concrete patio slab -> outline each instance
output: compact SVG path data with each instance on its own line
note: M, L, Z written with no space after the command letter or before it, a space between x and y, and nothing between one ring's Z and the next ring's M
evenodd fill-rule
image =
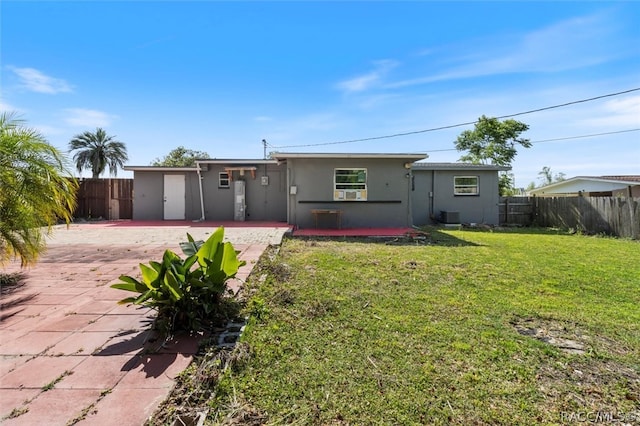
M21 285L1 288L0 333L0 422L4 425L141 425L167 396L174 384L174 378L189 365L202 337L180 337L168 342L157 341L150 329L155 314L151 310L115 304L127 293L109 288L122 274L137 275L139 264L160 258L166 248L181 253L178 243L186 240L187 231L197 239L206 239L220 224L181 222L144 224L124 222L59 226L48 240L48 249L36 266L22 270L17 262L4 266L2 273L23 273ZM239 278L229 283L234 292L238 290L266 248L271 244L279 244L289 228L285 223L235 227L225 224L225 240L232 242L246 264L238 273Z

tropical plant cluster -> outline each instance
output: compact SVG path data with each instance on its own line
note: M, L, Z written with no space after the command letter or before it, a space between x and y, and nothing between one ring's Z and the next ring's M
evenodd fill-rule
M77 181L71 177L65 156L48 142L39 132L26 126L22 120L9 113L2 113L0 120L0 263L15 258L20 258L22 266L34 264L40 254L45 248L44 234L48 234L59 221L70 223L76 204Z
M123 275L118 278L123 282L115 283L111 287L139 294L121 300L118 304L136 304L154 309L158 311L157 324L161 331L170 334L179 331L194 332L212 324L224 314L221 303L227 287L227 281L235 277L240 267L247 263L238 259L236 251L230 242L223 242L224 228L220 227L205 241L195 241L191 235L187 234L188 241L180 244L183 254L188 257L183 258L171 250L165 250L161 262L151 261L147 264L140 264L141 278Z

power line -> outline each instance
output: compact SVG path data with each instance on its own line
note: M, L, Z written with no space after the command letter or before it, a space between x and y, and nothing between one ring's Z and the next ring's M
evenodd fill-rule
M578 139L594 137L608 135L624 133L640 131L640 128L634 128L636 129L631 129L599 133L583 135L565 137L549 139L534 141L530 141L531 144L535 144L548 142ZM425 151L418 151L421 152L426 152L430 153L437 152L458 151L454 148L449 148L447 149L441 149Z
M274 149L322 146L344 144L369 141L413 135L471 125L478 122L476 119L475 121L443 126L420 130L365 138L340 141L319 143L281 146L268 145ZM627 90L569 102L531 110L495 117L499 119L514 117L563 107L578 104L629 93L640 90L640 87Z

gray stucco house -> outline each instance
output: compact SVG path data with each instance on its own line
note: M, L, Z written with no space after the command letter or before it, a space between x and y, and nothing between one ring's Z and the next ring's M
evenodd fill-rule
M422 162L413 164L412 170L414 182L412 195L413 224L417 226L430 224L435 221L457 223L472 223L497 225L499 221L499 199L498 172L510 170L506 167L491 165L479 165L463 163L426 163ZM454 213L448 215L442 212Z
M502 167L453 163L419 163L428 156L424 154L330 153L275 153L267 160L235 159L198 159L195 167L128 166L124 169L134 172L133 220L282 221L299 228L326 227L359 228L390 227L407 227L439 222L461 223L469 222L498 224L498 171L507 169Z

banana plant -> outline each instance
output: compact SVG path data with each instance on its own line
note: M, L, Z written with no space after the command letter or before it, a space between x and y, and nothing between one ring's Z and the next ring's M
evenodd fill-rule
M161 262L150 261L149 264L140 264L140 279L126 275L119 276L121 282L111 285L114 288L136 293L138 295L122 299L117 303L140 305L158 310L158 317L168 323L170 331L181 327L192 331L198 329L216 309L226 289L227 281L236 275L240 267L247 263L237 258L237 253L231 242L223 242L224 228L220 227L205 241L195 241L191 235L187 234L187 242L180 243L181 249L187 257L183 259L178 255L170 250L165 251Z

